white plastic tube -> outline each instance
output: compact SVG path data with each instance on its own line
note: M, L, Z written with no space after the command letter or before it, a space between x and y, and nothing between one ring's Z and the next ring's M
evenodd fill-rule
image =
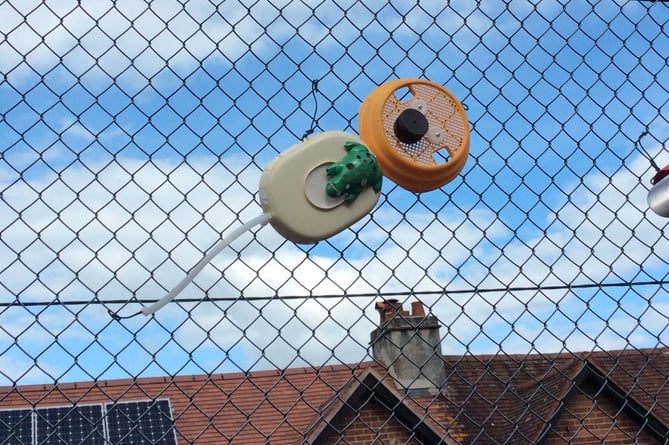
M168 293L161 299L150 306L142 308L141 313L146 316L153 314L171 301L187 286L188 286L204 267L226 247L233 241L245 232L257 225L265 225L271 218L270 213L263 213L244 224L222 239L209 250L206 254L189 272L184 279L180 282Z

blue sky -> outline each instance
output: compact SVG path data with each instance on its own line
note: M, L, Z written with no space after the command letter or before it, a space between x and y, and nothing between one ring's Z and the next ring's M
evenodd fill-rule
M665 220L649 212L645 201L653 169L635 145L647 128L642 145L662 167L669 159L662 146L669 137L667 117L669 36L662 32L669 15L665 4L646 2L469 2L330 2L224 1L217 5L198 0L187 2L74 2L5 2L0 7L0 72L0 191L0 302L28 302L156 299L175 285L221 235L261 213L256 194L261 170L277 154L295 144L311 124L314 102L311 80L318 79L318 132L330 130L357 132L357 112L361 101L380 83L400 77L424 77L444 85L465 103L471 127L471 155L460 177L440 190L416 196L387 180L375 211L350 229L314 246L297 246L267 227L242 237L212 263L182 295L187 298L214 297L303 296L295 299L171 304L154 318L112 321L102 305L7 307L0 314L0 362L3 382L42 382L293 366L365 359L370 329L377 323L373 297L315 298L322 295L416 291L449 330L443 332L445 353L555 351L666 345L667 298L660 286L626 288L476 293L477 289L664 280L667 274ZM130 304L121 310L134 313L139 306Z

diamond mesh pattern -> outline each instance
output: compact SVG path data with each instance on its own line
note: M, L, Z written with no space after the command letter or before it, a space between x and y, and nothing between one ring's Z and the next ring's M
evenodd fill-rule
M368 335L379 324L374 302L382 299L419 300L440 320L443 353L466 361L484 354L506 360L531 354L582 357L601 350L662 350L668 346L667 255L666 220L649 210L646 201L655 166L669 164L664 144L669 138L669 9L666 2L592 0L585 2L358 1L208 0L141 2L0 1L0 383L9 388L27 384L67 385L73 382L227 373L362 363L372 359ZM242 236L215 258L180 296L154 316L116 320L110 313L131 314L170 291L222 235L261 213L258 197L259 174L272 159L307 135L334 129L357 133L358 106L375 87L391 78L422 77L447 86L466 106L471 128L471 155L461 175L442 189L417 195L386 181L374 212L336 236L314 245L294 245L266 225ZM213 412L193 401L174 409L178 442L205 440L205 431L180 431L179 416L191 411L212 416L208 431L218 431L218 441L235 440L253 429L269 443L295 443L277 429L264 429L250 422L223 429ZM417 427L394 439L377 428L398 426L397 413L380 422L366 413L332 423L330 443L355 443L341 425L364 425L374 432L364 443L415 443ZM499 439L481 426L487 421L450 407L449 418L435 419L442 425L459 424L467 433L450 432L453 440L495 442ZM476 383L484 381L455 367L448 378L468 382L472 391L458 402L465 406L478 396L494 405L509 392L489 396ZM570 375L556 359L541 376ZM436 407L447 403L437 397L409 402ZM271 403L271 387L263 387L262 403ZM656 394L650 394L646 406L662 405ZM391 401L372 401L377 412ZM358 398L351 406L354 414L365 401ZM119 393L103 399L106 404L124 396ZM508 421L518 423L524 414L516 412ZM306 437L305 423L292 428ZM44 404L54 394L45 389Z

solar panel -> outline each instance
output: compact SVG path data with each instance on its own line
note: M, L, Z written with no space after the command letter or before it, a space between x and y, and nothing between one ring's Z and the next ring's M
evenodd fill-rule
M32 409L21 409L19 410L14 410L0 411L0 445L32 445Z
M85 406L42 408L36 410L35 433L37 445L73 445L77 444L96 445L105 445L104 435L102 405L83 405Z
M164 400L152 401L122 402L107 405L107 422L109 442L115 445L177 445L169 400Z
M102 404L28 409L4 410L0 411L0 445L110 445L177 445L176 435L169 400L164 399L155 401L120 402L103 406Z

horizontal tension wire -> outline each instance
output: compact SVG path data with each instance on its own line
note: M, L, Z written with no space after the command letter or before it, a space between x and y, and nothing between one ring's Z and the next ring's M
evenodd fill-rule
M318 298L329 299L334 298L397 297L411 295L416 296L442 294L462 294L512 292L541 291L570 290L582 289L647 286L660 286L669 284L669 280L652 280L648 281L630 281L610 283L590 283L535 286L512 286L492 288L479 288L450 290L442 289L427 291L403 291L379 293L373 292L362 293L342 294L299 295L247 297L219 297L185 298L174 299L174 302L184 303L205 302L263 301L276 300L291 300L311 298ZM102 300L98 299L88 300L74 300L64 301L58 300L21 302L18 298L10 302L0 302L0 307L66 306L148 304L158 301L149 299L139 300Z

